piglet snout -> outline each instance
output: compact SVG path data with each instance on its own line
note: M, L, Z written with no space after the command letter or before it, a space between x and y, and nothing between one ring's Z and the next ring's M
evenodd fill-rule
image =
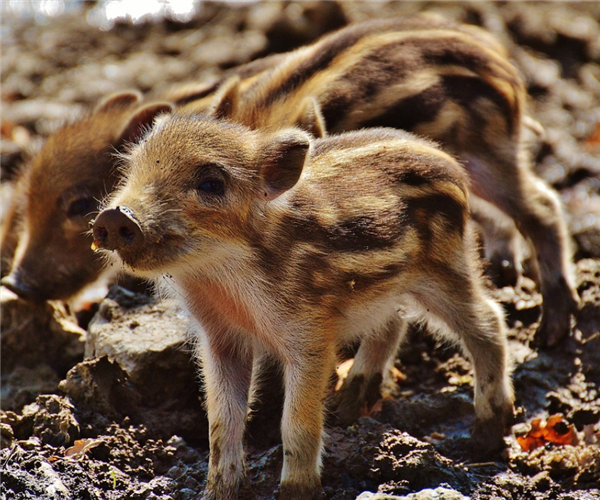
M113 250L119 250L124 249L133 250L142 245L143 239L143 234L138 222L134 219L132 210L126 207L121 207L117 206L116 208L103 210L95 220L93 224L93 236L94 240L93 247L102 249Z
M18 296L23 299L31 301L43 301L44 297L42 295L33 284L29 282L20 269L13 269L9 275L2 278L1 285L6 287Z

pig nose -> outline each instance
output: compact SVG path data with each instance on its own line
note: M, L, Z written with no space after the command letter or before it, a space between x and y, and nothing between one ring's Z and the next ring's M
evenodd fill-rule
M21 298L28 301L39 301L43 300L39 292L29 283L23 279L20 272L13 270L9 275L4 277L0 282L1 285L4 286Z
M133 218L133 214L132 210L126 207L117 207L115 208L102 211L93 224L93 235L95 247L110 250L114 250L127 249L132 250L140 246L143 240L143 233L137 221Z

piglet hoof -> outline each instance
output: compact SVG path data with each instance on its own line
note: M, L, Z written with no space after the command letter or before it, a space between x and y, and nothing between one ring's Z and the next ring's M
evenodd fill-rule
M363 405L357 396L351 399L349 391L342 389L339 392L335 394L332 401L334 410L333 413L333 424L343 427L346 427L353 424L361 415L363 411Z
M353 424L359 417L368 413L369 409L371 409L380 398L382 377L379 373L366 379L364 375L357 375L346 381L340 390L333 396L333 403L335 419L335 423L340 426L347 426Z
M506 446L504 439L503 432L498 427L498 423L496 419L477 423L473 432L471 440L471 455L474 460L479 461L488 459L493 457L500 453Z
M222 481L209 481L206 486L203 495L201 496L201 500L239 500L238 487L231 485L227 485Z
M541 348L554 348L561 344L569 335L571 330L571 317L576 315L579 305L578 298L573 296L570 291L565 285L563 289L559 290L552 294L544 294L543 312L543 316L534 341L535 346Z
M516 263L513 256L494 255L489 261L486 272L496 287L500 288L505 286L509 286L513 287L517 285L521 272L520 265Z
M498 410L496 415L490 419L482 420L478 420L473 431L471 441L471 454L474 460L482 460L491 458L497 455L507 447L504 438L513 422L514 418L514 410L511 404L505 411Z
M282 483L278 491L275 496L278 500L325 500L325 495L322 489L319 481L315 484L301 484L286 482Z

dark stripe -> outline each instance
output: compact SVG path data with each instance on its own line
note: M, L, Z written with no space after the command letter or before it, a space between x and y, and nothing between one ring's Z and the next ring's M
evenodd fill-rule
M514 130L514 124L512 119L513 111L511 104L501 92L492 85L478 78L461 76L444 76L442 79L442 84L449 99L456 101L462 106L471 111L470 116L477 119L478 123L473 123L474 127L484 125L489 121L489 110L485 110L486 115L478 113L477 106L479 98L484 98L490 101L497 106L501 113L507 120L507 125L510 133Z
M353 108L355 101L352 94L343 94L339 92L334 93L329 100L321 102L321 110L325 125L326 130L330 133L335 133L344 131L338 129L338 124L343 121L347 115Z
M224 80L218 80L217 82L201 91L195 92L178 99L173 103L178 106L182 106L189 103L203 98L215 92L223 81Z
M427 40L422 40L420 50L424 65L433 67L458 66L468 69L479 75L485 75L497 78L508 82L514 87L520 87L521 85L519 77L511 63L499 55L495 57L481 48L481 43L469 36L459 38L449 37ZM496 68L502 66L503 71L499 73Z
M362 38L373 33L379 33L378 28L387 31L393 29L393 23L367 23L343 29L317 43L317 48L309 58L304 60L295 67L289 67L288 76L279 83L276 89L272 90L257 106L262 107L268 107L281 98L291 93L318 72L326 69L338 55L346 51L351 51L354 45Z
M464 205L449 195L438 194L429 195L411 199L407 204L407 213L409 218L417 229L421 238L423 244L428 252L430 251L434 240L438 240L446 236L435 234L432 230L431 218L437 215L441 215L447 222L446 227L448 231L456 231L462 239L465 229L467 211Z
M352 289L356 292L363 292L374 286L391 279L403 273L407 266L403 263L394 263L384 266L382 269L374 271L364 270L364 274L348 273L344 278L344 284L352 283Z
M401 216L392 214L381 214L374 216L359 216L347 219L334 226L322 227L314 216L303 217L290 215L285 217L282 224L289 229L296 241L311 243L320 249L329 252L362 252L370 250L390 248L395 245L404 230L404 222Z
M256 75L264 71L272 68L283 61L287 54L274 54L269 56L252 61L228 71L220 78L211 85L204 89L185 96L175 101L175 104L181 106L205 97L217 91L220 86L232 76L237 75L243 80Z
M399 43L389 43L376 48L366 53L361 54L356 63L335 81L331 82L329 86L336 89L336 91L321 99L320 103L327 130L333 132L344 131L337 125L344 120L348 113L357 107L358 103L367 104L393 84L400 84L420 68L418 57L409 58L406 53L402 63L398 65L396 52L405 50ZM350 86L341 82L351 82ZM360 122L357 126L361 126Z
M308 290L319 295L325 295L330 293L334 285L329 279L320 284L315 279L319 273L326 272L330 274L332 267L325 254L321 251L305 251L300 255L290 259L292 247L298 242L292 239L285 240L281 239L276 241L271 241L267 244L259 243L253 246L262 268L267 276L274 282L285 283L292 294L286 297L280 296L279 301L285 301L285 305L288 310L294 311L301 307L310 298L304 294Z
M433 184L437 182L449 182L455 184L463 190L467 188L469 182L467 173L465 169L457 163L447 158L441 157L432 152L431 154L426 153L418 154L408 151L402 151L397 157L395 163L392 158L384 168L387 175L391 178L395 184L404 184L415 187ZM408 203L412 203L412 198Z
M446 101L444 90L440 85L435 85L413 96L403 99L390 108L384 108L382 114L376 117L357 124L360 127L389 127L398 128L406 130L414 130L417 125L428 122L433 122L442 108Z

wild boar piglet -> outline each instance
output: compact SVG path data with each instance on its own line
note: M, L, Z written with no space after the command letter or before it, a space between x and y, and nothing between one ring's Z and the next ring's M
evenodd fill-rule
M370 129L317 140L295 128L266 133L212 118L179 114L159 120L147 137L127 154L124 180L93 224L94 246L117 258L130 273L157 280L174 291L198 326L196 352L206 388L211 450L205 499L235 499L244 473L243 435L257 362L266 352L280 361L284 375L285 399L281 428L284 452L280 500L307 499L319 496L324 401L340 345L361 341L354 364L336 403L340 422L351 422L371 400L406 331L408 317L426 320L437 333L459 343L473 362L475 377L475 441L488 449L499 447L514 404L508 372L504 321L498 305L488 296L480 275L479 262L469 222L467 175L455 160L426 141L393 129Z
M89 223L98 212L100 200L113 189L119 177L114 156L115 152L126 143L136 140L143 129L151 124L155 116L172 109L171 104L155 102L139 106L140 95L128 92L109 97L98 105L95 112L78 121L65 126L49 137L41 150L32 160L16 183L13 202L0 230L0 243L3 275L2 284L24 299L35 302L39 301L69 299L78 294L83 288L99 279L102 274L102 261L90 249Z

